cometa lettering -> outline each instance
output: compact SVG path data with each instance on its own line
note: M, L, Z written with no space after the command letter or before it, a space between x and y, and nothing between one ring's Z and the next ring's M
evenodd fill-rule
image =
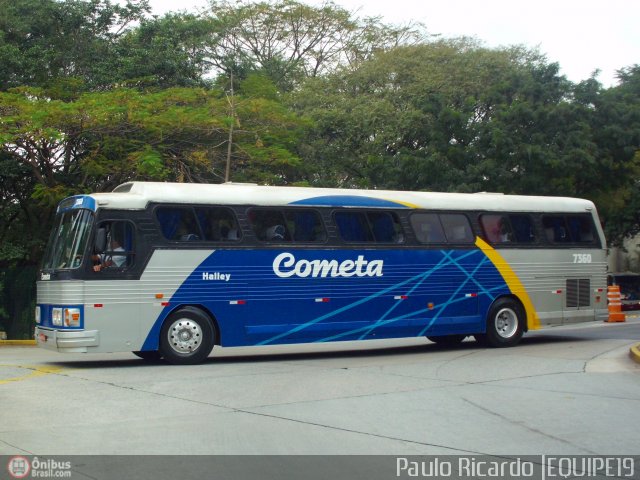
M303 259L297 260L293 254L288 252L285 252L278 255L273 262L273 270L276 275L281 278L286 278L295 276L304 278L309 277L350 277L354 276L361 277L378 277L383 276L383 260L366 260L363 255L359 255L356 260L347 259L340 263L336 260L311 260Z

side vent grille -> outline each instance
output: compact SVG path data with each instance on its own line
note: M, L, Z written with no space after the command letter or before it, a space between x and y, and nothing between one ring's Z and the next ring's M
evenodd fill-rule
M591 304L591 297L590 293L591 289L590 284L590 279L567 279L566 284L566 308L579 307L589 307Z

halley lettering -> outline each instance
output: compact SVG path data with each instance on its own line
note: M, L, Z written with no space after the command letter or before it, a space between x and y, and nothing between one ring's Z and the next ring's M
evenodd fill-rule
M231 274L222 273L218 272L202 272L202 280L213 281L223 281L227 282L230 280Z
M273 271L278 277L285 278L294 276L301 277L350 277L354 276L363 277L367 276L374 277L378 277L383 276L383 260L374 260L368 261L360 254L356 260L348 259L340 263L336 260L311 260L303 259L297 260L293 254L288 252L285 252L278 255L273 262Z

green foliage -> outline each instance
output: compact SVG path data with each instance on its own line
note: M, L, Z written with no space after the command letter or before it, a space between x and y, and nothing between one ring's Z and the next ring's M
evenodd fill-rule
M207 45L213 27L210 20L190 14L168 14L163 17L142 20L138 28L128 31L115 46L116 57L115 62L115 69L112 73L112 82L121 81L125 86L151 88L159 88L197 86L204 86L208 83L203 77L209 65L207 59Z
M32 266L21 266L7 269L0 268L0 285L4 287L0 291L0 329L4 329L10 339L33 339L34 321L34 313L36 301L36 277L37 269Z
M104 85L112 82L113 65L116 60L114 45L122 34L135 22L140 20L149 9L147 0L128 1L123 5L103 0L81 1L29 0L2 0L0 11L0 90L22 85L45 86L56 82L61 78L75 77L90 86Z
M400 48L380 53L352 70L345 70L308 82L292 97L291 106L313 119L314 124L300 148L312 184L440 191L497 191L509 193L587 197L596 201L614 240L634 232L627 214L625 224L613 214L625 209L636 193L638 176L639 122L637 67L621 71L621 85L605 91L594 78L576 86L558 74L559 65L549 63L537 52L518 47L503 49L487 49L468 39L456 39ZM637 211L629 208L632 218Z
M227 142L229 127L229 99L217 91L193 88L176 88L147 92L121 88L108 91L82 94L75 101L63 102L40 97L34 89L13 93L0 93L0 108L7 112L0 137L5 154L31 170L40 187L34 194L38 200L59 200L58 192L105 190L127 180L161 180L178 177L188 180L215 180L216 172L221 170L221 162L214 155L207 164L201 161L203 150L218 148ZM279 178L279 183L285 182L288 174L283 168L299 161L294 153L298 119L275 99L261 98L259 92L252 92L248 82L244 89L250 97L233 99L237 104L235 121L241 127L235 129L236 170L256 160L257 165L249 167L254 172L261 168L273 171L260 173L261 178ZM245 177L252 178L254 173L244 172ZM258 84L261 89L267 88L263 82Z
M369 57L373 52L383 50L399 44L416 42L426 38L422 25L396 27L384 24L377 18L359 19L343 8L331 2L316 7L292 0L281 0L274 2L232 2L226 1L211 1L210 19L214 29L210 40L208 61L227 77L232 72L241 78L253 71L261 72L270 78L280 91L287 92L296 88L307 79L331 72L341 65L352 65Z

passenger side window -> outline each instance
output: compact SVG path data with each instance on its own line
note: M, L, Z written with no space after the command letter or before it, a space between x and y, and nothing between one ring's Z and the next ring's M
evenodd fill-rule
M327 238L327 234L320 216L317 211L305 209L292 209L284 211L288 229L291 233L294 242L300 242L304 243L311 242L325 242Z
M484 237L489 243L496 244L516 243L520 244L525 243L531 243L535 241L535 230L531 219L528 215L520 214L483 214L480 218L480 223L483 231Z
M365 216L363 212L359 212L337 211L334 216L340 236L345 242L373 242L373 235L370 230Z
M592 222L590 217L585 215L555 215L553 216L543 216L543 224L547 240L551 243L592 243L597 239L594 231Z
M563 216L543 216L543 223L546 239L551 243L569 243L572 241Z
M348 211L336 211L334 216L340 236L344 242L355 242L400 243L404 242L404 237L400 223L397 216L394 212L384 211L356 212Z
M536 242L536 237L535 230L532 219L529 215L519 214L509 216L515 241L519 243L532 243Z
M373 233L374 241L381 243L402 243L404 240L402 229L396 214L392 212L382 211L377 211L373 212L367 212L367 217Z
M480 221L485 238L492 244L507 243L513 241L513 234L510 222L506 215L496 214L486 214L481 216Z
M445 243L446 241L444 230L440 221L438 214L432 213L415 213L409 218L417 239L421 243L429 244L432 243Z
M160 225L162 234L168 240L183 242L198 241L202 239L201 233L192 208L184 207L160 207L156 209L156 217Z
M291 242L291 235L288 229L286 220L282 211L273 209L251 209L248 215L257 239L264 242Z
M206 241L223 242L232 242L241 240L241 233L235 216L232 210L222 207L196 207L195 210L197 218Z
M440 214L440 219L442 223L447 241L450 243L461 243L465 244L470 243L474 243L475 238L468 219L465 215L459 214Z
M581 243L592 243L595 239L591 218L586 216L567 216L567 222L571 236L574 242Z

